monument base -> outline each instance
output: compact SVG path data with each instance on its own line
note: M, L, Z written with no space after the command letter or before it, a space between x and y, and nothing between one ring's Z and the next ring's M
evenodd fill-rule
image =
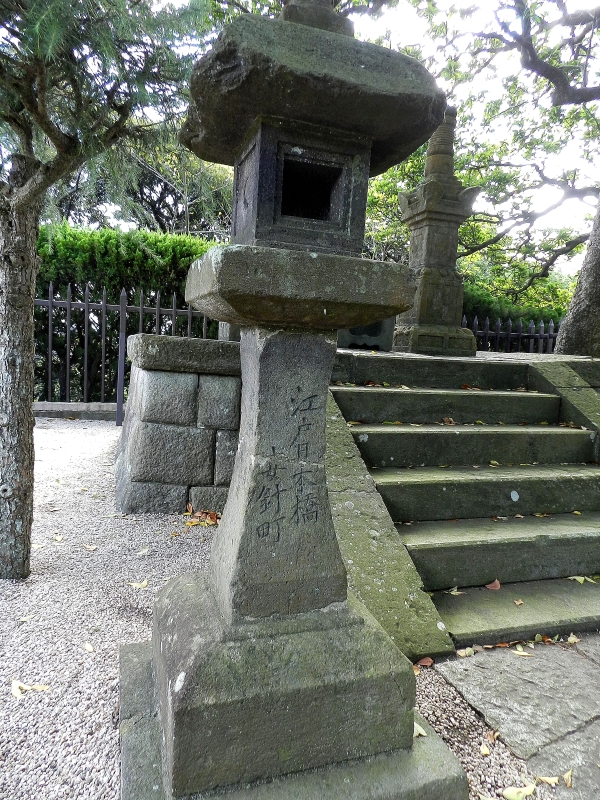
M423 325L405 326L399 325L395 329L393 350L401 352L411 352L434 356L461 357L476 356L477 346L474 334L469 330L458 326L434 325Z
M231 800L413 800L420 797L429 800L468 800L468 787L466 777L459 763L427 723L417 715L416 719L427 735L413 740L410 746L387 753L277 777L272 780L188 795L188 800L202 800L221 797ZM168 800L163 781L164 768L161 751L162 731L158 713L152 666L152 642L122 646L120 654L120 684L121 800ZM197 737L201 744L209 728L198 732ZM410 721L412 735L413 715L411 710ZM336 736L345 734L342 729Z
M415 684L412 666L383 632L369 625L343 602L324 609L285 617L269 617L233 625L224 624L212 594L199 574L189 574L170 581L155 602L153 640L153 672L163 744L162 757L165 791L169 800L225 787L229 787L410 747L412 743Z

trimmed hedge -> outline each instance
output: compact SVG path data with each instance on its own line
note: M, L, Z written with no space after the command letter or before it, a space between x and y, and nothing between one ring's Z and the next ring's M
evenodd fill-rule
M73 300L83 297L86 283L90 283L90 295L93 300L101 300L102 287L106 285L109 302L117 303L122 288L126 289L131 303L141 288L146 292L159 290L163 299L169 302L174 291L181 307L184 302L184 288L188 269L193 260L202 255L212 244L203 239L191 236L164 234L140 231L125 232L111 229L89 230L74 228L66 224L42 226L38 242L38 252L41 258L37 289L37 297L47 297L50 280L54 290L64 296L68 283L72 286Z

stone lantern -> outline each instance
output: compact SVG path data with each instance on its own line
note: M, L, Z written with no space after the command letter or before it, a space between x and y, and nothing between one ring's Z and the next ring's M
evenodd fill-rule
M368 177L400 161L426 140L440 123L446 100L422 65L402 54L353 40L351 24L337 15L328 3L290 1L279 20L244 14L223 30L210 52L193 68L189 114L180 139L201 158L235 166L234 216L231 246L213 248L190 267L185 299L213 318L241 326L242 402L239 446L227 502L212 548L209 575L191 574L170 581L157 598L154 613L152 670L160 733L161 788L167 800L223 792L234 800L246 798L397 798L413 796L414 782L430 780L412 764L414 681L412 667L382 631L370 625L348 605L346 574L334 532L325 478L325 405L339 328L366 324L410 308L414 293L404 266L361 259ZM466 797L461 780L451 788L439 780L428 800ZM126 800L142 797L130 788Z

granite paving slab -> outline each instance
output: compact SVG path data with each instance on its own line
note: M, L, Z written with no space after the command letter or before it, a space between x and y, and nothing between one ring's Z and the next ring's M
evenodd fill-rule
M545 746L568 734L578 730L600 716L600 668L577 653L558 646L537 645L529 657L516 656L513 648L499 649L479 654L467 659L457 659L441 664L438 668L445 678L454 685L471 705L481 712L490 726L499 730L502 738L517 756L528 759Z
M491 650L466 658L456 658L439 664L435 667L484 718L486 722L500 733L500 737L515 755L526 759L529 770L536 776L557 777L561 779L553 794L558 800L592 800L600 795L600 633L581 636L581 641L572 646L562 642L555 645L536 644L533 649L523 648L530 657L515 654L515 647ZM568 789L562 776L572 770L572 787Z

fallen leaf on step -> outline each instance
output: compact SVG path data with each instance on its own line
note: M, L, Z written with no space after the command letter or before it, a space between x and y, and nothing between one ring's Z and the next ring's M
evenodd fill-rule
M568 638L567 640L569 644L576 644L580 642L582 640L573 634L571 634Z
M423 737L427 737L427 734L423 728L415 721L414 724L414 731L413 738L417 738L421 736Z
M518 656L527 658L534 657L533 654L525 652L522 648L521 650L511 650L512 653Z
M468 390L472 389L470 388L472 387L468 384L462 384L461 387L461 389Z
M84 644L84 648L88 653L92 653L94 652L94 648L92 644L88 642L85 642Z
M524 603L525 602L521 599L513 601L516 606L519 607L523 605Z
M489 465L493 467L497 467L500 466L499 462L495 461L496 460L491 460L489 463Z
M564 781L567 788L572 788L572 774L573 770L571 768L570 770L562 775Z
M55 542L59 542L59 543L63 541L63 536L59 534L55 534L53 535L53 539Z
M35 543L37 544L32 544L32 549L35 550L41 549L45 547L45 544L39 544Z
M579 584L583 584L586 582L596 584L595 580L589 577L585 576L572 576L567 578L569 580L574 580L578 582Z
M415 675L415 676L419 676L421 671L420 670L418 666L414 665L413 666L413 671Z
M535 783L525 787L509 787L504 790L502 796L507 800L524 800L524 798L529 797L535 793Z
M454 596L464 595L465 593L466 592L458 591L458 587L455 586L448 590L446 590L443 592Z
M476 419L475 424L479 425L483 425L484 424L482 420L477 420Z
M537 512L539 513L534 513L533 516L541 518L550 516L550 515L545 513L541 513Z
M539 776L538 775L537 780L548 785L553 786L557 786L559 783L559 777L549 777Z
M492 743L493 743L498 739L500 735L500 731L498 731L491 730L486 732L485 737L486 739Z
M434 662L434 660L430 657L424 657L422 658L416 662L417 666L422 667L429 667L433 666Z
M143 589L147 588L148 584L147 579L145 579L141 582L132 582L128 584L132 587L139 589Z
M485 588L496 591L501 589L501 585L498 579L495 579L494 581L489 584L485 585Z
M447 425L456 425L456 422L450 417L444 417L443 419L443 423Z
M35 616L35 614L30 614L20 618L20 621L23 622L28 622L32 620Z
M13 679L11 682L11 692L14 697L19 700L24 696L24 693L31 691L45 691L49 689L50 686L39 684L28 685Z
M83 547L88 551L92 552L96 550L98 546L94 545L90 545L84 544Z
M581 515L582 512L578 511L573 511L573 514L576 515Z
M480 748L480 752L482 756L489 756L491 752L490 749L486 743L485 742L481 744Z
M516 514L515 517L515 518L520 519L524 519L524 516L520 514Z
M145 547L138 551L139 552L135 555L141 556L142 555L147 555L149 552L149 547Z

